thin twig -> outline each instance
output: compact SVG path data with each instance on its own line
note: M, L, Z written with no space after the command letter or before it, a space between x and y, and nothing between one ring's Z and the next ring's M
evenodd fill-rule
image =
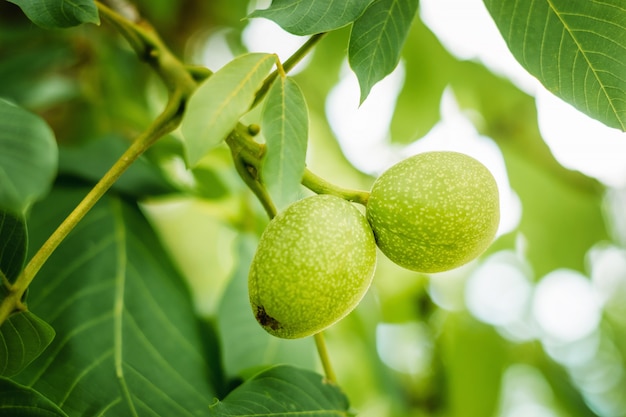
M369 192L361 190L357 190L340 187L331 183L315 174L306 168L302 180L302 184L306 187L318 194L331 194L359 204L366 205L369 198Z
M318 353L327 379L335 384L337 382L335 373L334 373L324 338L323 332L319 332L314 335L314 337Z
M313 48L327 33L323 32L312 36L292 55L282 64L282 69L285 74L295 67ZM260 103L267 93L273 82L280 73L279 69L277 69L266 78L262 86L257 93L254 101L251 107L254 108L259 103Z

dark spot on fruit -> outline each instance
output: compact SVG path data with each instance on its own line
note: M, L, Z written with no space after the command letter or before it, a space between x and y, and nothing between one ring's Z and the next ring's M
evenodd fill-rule
M272 317L267 314L263 306L257 306L256 317L257 321L264 327L268 327L274 330L278 330L282 327L280 323Z

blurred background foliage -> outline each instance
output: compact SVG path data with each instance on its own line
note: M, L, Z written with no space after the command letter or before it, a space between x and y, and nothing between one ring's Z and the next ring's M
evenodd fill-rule
M455 59L419 18L414 23L402 57L404 76L388 132L390 148L416 143L441 121L444 92L451 89L459 107L479 134L492 138L502 156L511 189L520 201L521 215L481 259L453 272L425 276L403 270L381 256L373 287L355 312L326 332L330 353L340 384L361 416L495 416L572 417L626 415L624 359L626 352L626 259L623 217L626 206L624 193L559 164L540 135L534 98L477 62ZM113 192L138 202L191 287L197 313L215 326L221 347L223 371L232 384L271 363L287 363L320 370L311 340L287 341L272 339L259 328L248 310L245 278L256 241L267 221L261 206L238 178L226 148L215 149L191 173L185 170L177 131L157 143L115 186ZM92 184L124 150L127 142L144 129L163 106L166 94L158 80L109 25L86 25L66 30L41 30L28 21L15 5L0 1L0 95L42 115L53 129L60 145L59 183ZM189 64L207 65L213 70L249 48L244 39L253 21L243 18L257 6L248 0L137 0L137 11L154 25L171 50ZM345 75L349 27L332 33L319 44L294 77L303 90L309 106L310 128L308 163L313 171L338 185L367 189L375 178L374 170L357 169L337 139L327 114L328 96ZM247 122L259 122L257 110L246 116ZM358 126L353 126L355 136L363 134ZM256 37L270 35L257 29Z

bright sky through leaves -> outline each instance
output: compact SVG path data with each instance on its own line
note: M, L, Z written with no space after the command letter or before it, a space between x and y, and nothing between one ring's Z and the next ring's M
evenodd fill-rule
M511 79L516 85L529 94L537 96L539 101L539 120L543 138L551 148L555 156L564 166L581 171L588 175L596 177L608 185L619 186L626 184L626 170L623 157L626 153L626 133L607 127L574 109L560 100L550 98L544 88L531 76L526 72L510 53L481 0L423 0L420 5L421 16L424 21L450 52L461 59L478 60L495 73Z

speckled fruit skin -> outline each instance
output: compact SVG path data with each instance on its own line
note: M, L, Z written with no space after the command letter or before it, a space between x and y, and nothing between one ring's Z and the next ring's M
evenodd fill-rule
M330 326L345 316L357 306L371 284L376 262L376 246L373 234L363 214L352 204L340 198L328 195L316 195L295 202L274 218L264 230L250 268L249 279L249 296L253 312L257 320L266 331L277 337L293 339L312 335Z
M445 151L437 151L418 154L398 163L386 171L374 182L367 205L366 216L374 232L378 246L385 255L398 265L417 272L432 273L446 271L463 265L480 255L492 242L499 224L499 195L495 179L486 167L473 158L461 153Z

